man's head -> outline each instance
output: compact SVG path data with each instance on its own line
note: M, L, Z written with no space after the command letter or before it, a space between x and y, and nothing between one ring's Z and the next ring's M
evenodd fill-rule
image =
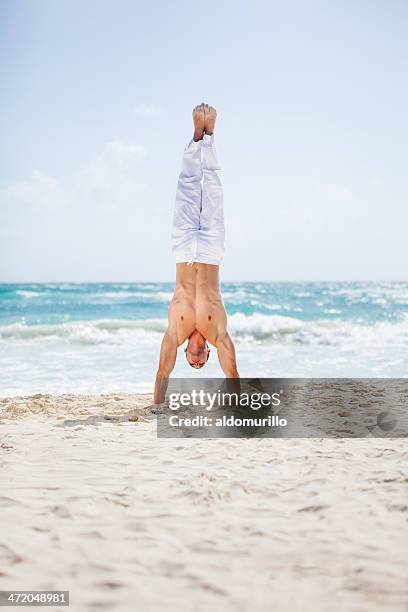
M196 329L188 340L188 344L185 350L187 360L191 367L198 369L203 367L209 358L210 350L205 339Z

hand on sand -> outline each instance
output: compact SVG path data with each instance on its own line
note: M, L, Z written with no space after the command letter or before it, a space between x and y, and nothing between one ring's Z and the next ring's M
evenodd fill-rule
M154 403L146 408L150 409L151 413L156 415L164 413L168 407L166 402L163 402L159 404L155 403Z

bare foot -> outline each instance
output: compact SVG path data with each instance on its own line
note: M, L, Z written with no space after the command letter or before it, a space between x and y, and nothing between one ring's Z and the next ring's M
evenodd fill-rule
M195 107L192 112L193 121L194 125L194 134L193 138L196 142L203 139L204 131L204 105L200 104Z
M204 103L204 113L205 117L204 130L207 135L212 135L214 131L217 116L217 112L215 108Z

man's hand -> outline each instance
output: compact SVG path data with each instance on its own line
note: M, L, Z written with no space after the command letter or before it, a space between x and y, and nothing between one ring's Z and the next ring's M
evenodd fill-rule
M220 365L224 373L227 378L239 378L239 374L237 368L235 350L234 345L227 331L217 336L215 347L216 345Z
M164 403L165 395L167 389L169 376L175 365L178 345L177 330L169 327L164 335L161 346L159 366L156 376L156 380L154 392L154 403L159 404Z

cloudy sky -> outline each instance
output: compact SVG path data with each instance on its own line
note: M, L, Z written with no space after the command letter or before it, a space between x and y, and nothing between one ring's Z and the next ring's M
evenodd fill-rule
M169 238L175 189L182 148L191 135L190 114L192 106L205 99L219 109L217 146L224 173L227 227L227 251L222 273L224 280L407 280L408 187L407 182L408 136L408 4L401 0L322 1L180 2L81 0L2 0L0 7L1 134L0 167L0 281L106 281L173 280L174 271Z

